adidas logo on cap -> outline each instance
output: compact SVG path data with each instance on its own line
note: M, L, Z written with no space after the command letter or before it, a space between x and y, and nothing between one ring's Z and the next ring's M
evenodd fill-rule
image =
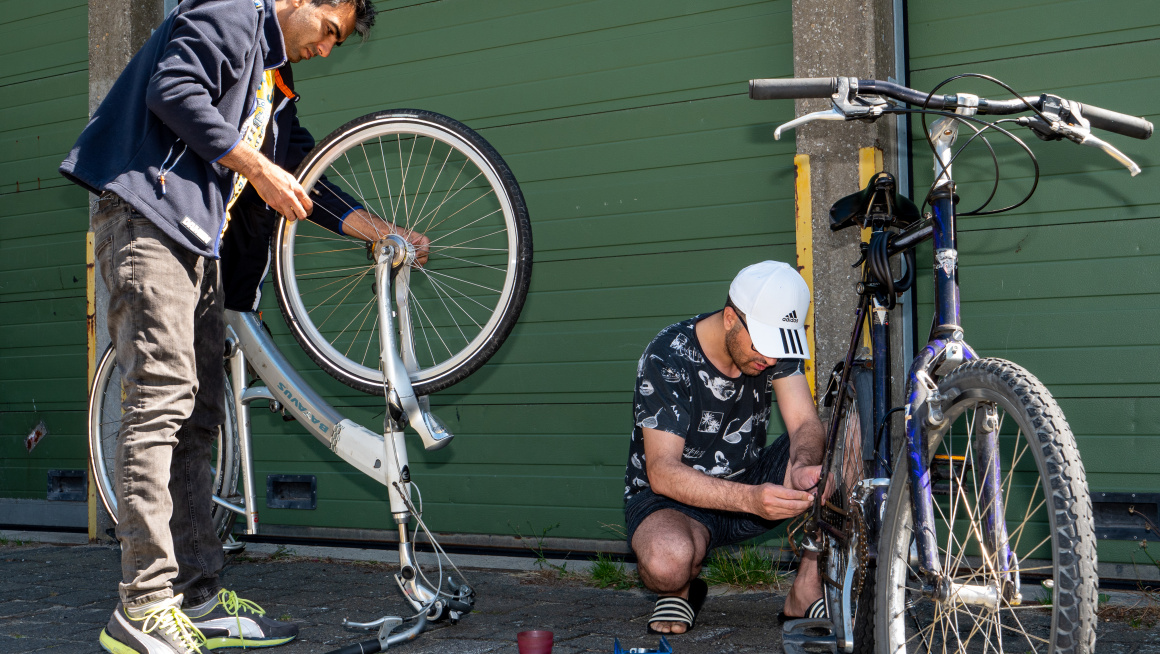
M796 312L796 310L793 310L782 319L783 322L795 323L799 322Z

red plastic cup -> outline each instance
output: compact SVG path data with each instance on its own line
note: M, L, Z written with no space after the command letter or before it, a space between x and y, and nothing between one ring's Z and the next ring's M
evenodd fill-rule
M517 641L519 654L551 654L553 643L553 632L545 630L531 630L517 633Z

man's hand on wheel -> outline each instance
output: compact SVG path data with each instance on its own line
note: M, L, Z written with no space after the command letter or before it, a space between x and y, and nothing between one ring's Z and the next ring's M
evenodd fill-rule
M306 192L291 173L287 172L245 143L240 143L218 160L222 165L244 176L267 205L289 220L301 220L310 215L313 209L313 203Z
M375 241L382 237L393 233L405 238L414 246L416 253L416 264L423 265L428 261L430 244L430 240L426 235L395 225L364 209L357 209L349 214L345 219L342 227L344 234L368 241Z
M787 485L794 489L809 492L815 492L821 473L821 465L811 466L798 465L800 466L791 466L786 478Z

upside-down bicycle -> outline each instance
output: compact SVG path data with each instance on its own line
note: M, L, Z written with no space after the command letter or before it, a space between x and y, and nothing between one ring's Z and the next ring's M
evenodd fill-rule
M1115 147L1091 134L1094 127L1145 140L1153 130L1150 122L1050 94L1022 97L1000 81L981 75L957 75L927 94L890 82L843 77L751 80L751 99L830 98L832 108L802 116L776 129L775 135L816 120L874 120L887 114L921 114L934 159L934 180L921 209L896 191L894 177L881 172L861 191L838 201L831 210L831 230L857 226L870 231L869 241L861 246L859 297L848 353L833 373L823 404L831 408L821 486L805 528L804 547L818 552L830 621L787 622L784 638L787 653L819 648L837 652L1024 651L1086 654L1094 651L1097 598L1096 545L1090 496L1075 439L1055 399L1029 371L1007 360L980 357L964 338L959 301L957 219L1012 209L1027 201L1039 180L1033 152L1006 127L1023 125L1044 140L1066 139L1103 150L1136 175L1141 169ZM1022 201L1001 209L986 209L995 192L978 209L960 212L952 164L970 143L983 143L999 165L988 135L1010 137L1034 162L1035 182ZM888 311L916 279L915 245L933 238L934 318L928 341L908 367L905 404L892 408ZM1013 99L993 100L966 93L939 94L941 86L964 77L982 78L1009 91ZM871 344L869 360L858 359L867 318ZM889 417L902 411L905 433L894 439ZM896 280L890 258L903 255L905 271ZM1019 118L984 121L979 115L1030 114ZM1032 582L1051 593L1045 601L1027 587ZM967 142L955 147L960 128L971 130Z
M381 434L347 419L313 390L279 351L257 313L226 311L227 418L214 452L214 523L227 546L239 515L244 535L259 533L249 416L251 402L262 401L296 420L340 457L387 488L391 515L399 530L399 571L393 576L415 613L411 628L391 634L404 620L394 616L351 626L379 630L376 639L356 646L368 653L417 636L430 620L457 619L472 609L475 593L463 579L443 574L444 553L423 523L404 443L404 426L411 425L429 451L447 445L453 436L430 411L428 395L457 383L480 368L496 352L511 331L522 309L531 275L531 230L523 195L507 164L481 136L455 120L427 111L397 110L369 114L341 126L313 149L295 172L304 189L317 196L339 184L369 210L405 229L369 242L338 236L307 221L279 221L274 238L274 281L278 302L294 337L313 361L338 380L362 392L385 397L385 417ZM99 497L115 522L118 513L111 466L122 414L122 380L111 346L99 362L89 400L89 450ZM439 580L428 581L416 561L413 542L421 527L440 558ZM408 236L417 231L429 237L428 261L420 266Z

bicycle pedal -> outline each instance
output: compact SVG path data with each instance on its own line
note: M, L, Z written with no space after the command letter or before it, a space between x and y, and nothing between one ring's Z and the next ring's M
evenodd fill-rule
M829 619L807 619L789 620L783 624L783 648L786 654L809 654L819 652L828 652L832 654L837 654L838 649L833 624Z

